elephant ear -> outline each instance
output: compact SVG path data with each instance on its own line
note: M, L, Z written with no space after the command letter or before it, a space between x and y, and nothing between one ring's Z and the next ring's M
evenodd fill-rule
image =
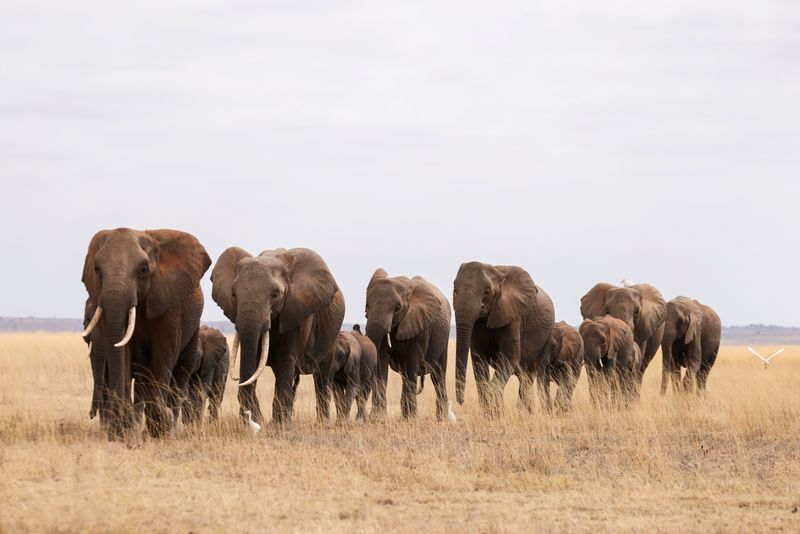
M701 324L701 312L697 304L691 303L688 306L689 313L687 318L688 322L684 340L685 345L691 344L695 339L699 339Z
M408 307L402 320L399 322L396 336L398 340L407 340L417 336L429 325L433 322L440 307L440 302L427 282L422 277L415 277L409 281L411 290L408 300Z
M654 287L648 284L643 283L632 286L641 296L641 304L639 318L635 326L635 337L641 340L649 338L664 322L666 318L667 308L666 302L660 292Z
M287 269L289 284L280 318L280 332L284 333L299 327L312 314L329 304L338 290L337 284L323 259L316 253L308 249L302 248L296 248L287 251L283 251L280 255Z
M606 283L598 283L588 292L581 298L581 304L580 309L583 319L589 319L605 315L605 298L608 291L616 287Z
M504 326L519 317L529 309L536 298L538 290L531 277L524 269L514 266L499 266L495 268L500 275L500 288L486 322L487 328L498 328Z
M89 299L84 313L90 313L89 318L94 314L96 303L98 303L101 290L101 281L95 270L95 257L100 248L103 246L110 231L108 230L101 230L96 233L91 240L88 248L84 263L82 277L82 281L86 288L89 295Z
M151 278L149 291L146 298L147 318L153 318L162 314L188 296L198 287L202 277L211 265L211 260L203 246L196 237L188 233L175 230L163 229L145 231L158 245L158 260L155 272Z
M349 352L346 365L348 373L352 373L354 368L359 365L360 353L360 345L352 334L348 334L348 338Z
M212 287L212 298L217 305L222 309L224 314L230 321L235 323L236 317L236 308L232 294L232 285L236 275L237 265L241 259L253 257L250 253L239 247L229 247L221 254L216 263L211 275Z

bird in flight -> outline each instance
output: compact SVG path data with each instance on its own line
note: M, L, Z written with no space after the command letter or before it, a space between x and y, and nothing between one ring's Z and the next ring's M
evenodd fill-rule
M770 360L783 352L784 348L780 349L771 355L769 357L765 358L752 348L748 346L748 350L757 357L762 360L765 369L767 369Z

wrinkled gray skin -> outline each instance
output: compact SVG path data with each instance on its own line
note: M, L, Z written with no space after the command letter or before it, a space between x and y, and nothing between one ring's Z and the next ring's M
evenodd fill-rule
M436 419L442 421L447 413L448 403L446 385L447 354L450 326L450 304L439 289L420 277L408 278L403 276L391 277L382 269L377 269L368 285L366 303L366 334L378 349L378 367L375 391L373 395L373 414L384 418L386 411L386 387L389 367L400 374L403 380L401 403L401 413L404 418L416 417L417 412L416 387L418 378L424 381L425 374L429 373L436 393ZM387 333L390 337L391 348L387 339Z
M331 370L330 381L337 410L337 422L341 423L347 421L354 399L357 404L356 422L365 423L367 418L366 403L373 389L377 366L377 351L371 340L355 329L350 332L340 332L337 338Z
M549 357L540 367L536 378L543 407L548 411L553 410L550 395L550 382L555 383L558 387L555 399L555 406L558 411L570 411L572 403L572 396L584 362L584 353L583 340L577 329L560 320L552 329L546 353Z
M100 412L110 439L124 438L138 423L143 412L149 434L156 437L174 430L182 398L191 371L196 366L199 323L203 308L203 295L198 283L210 265L210 259L202 245L192 234L174 230L137 230L120 228L98 231L90 241L83 267L82 280L89 294L87 316L92 317L99 305L102 309L102 317L90 336L94 387L92 412ZM120 347L115 346L124 336L128 326L129 310L136 306L134 330L130 342ZM131 381L135 381L133 405L131 401Z
M456 393L458 402L463 404L468 356L471 350L475 378L480 402L486 415L492 417L500 414L502 406L502 393L510 376L515 373L520 382L520 404L523 409L531 411L531 392L535 375L548 359L547 345L554 322L554 310L552 301L545 291L535 285L529 274L524 269L514 266L496 266L475 262L462 264L454 282L453 300L456 318L457 335L456 358ZM495 369L494 376L490 379L489 366Z
M696 389L698 394L705 393L709 373L715 362L719 350L721 335L721 320L713 309L695 300L684 297L679 297L668 302L666 323L662 346L663 365L662 370L661 395L666 394L668 377L672 378L673 392L692 392ZM681 367L686 368L686 372L681 384Z
M637 380L641 383L645 371L661 344L666 316L666 303L661 294L656 288L648 284L636 284L630 287L618 287L605 283L597 283L581 300L581 311L583 319L590 319L608 314L627 323L634 334L634 338L642 355L642 362L637 374Z
M638 399L640 386L638 373L641 365L641 352L627 323L609 315L583 321L579 330L584 342L584 363L586 367L589 384L590 397L595 406L603 406L623 404L627 405Z
M212 298L234 324L241 342L240 385L256 374L264 343L269 339L267 366L273 368L275 379L272 418L274 424L281 425L289 423L293 412L294 392L300 374L313 374L317 401L317 419L328 420L330 395L328 380L334 345L343 320L345 308L343 295L323 259L313 251L301 248L268 250L255 257L239 247L230 247L221 254L212 272ZM244 411L249 410L254 421L262 425L263 417L256 394L257 382L239 388L240 414L244 419Z
M229 368L229 353L227 341L224 335L217 329L202 325L199 330L199 341L198 346L199 358L198 365L190 377L187 389L187 394L182 407L183 420L185 424L196 424L202 421L202 411L208 399L209 419L212 423L218 422L219 410L222 401Z

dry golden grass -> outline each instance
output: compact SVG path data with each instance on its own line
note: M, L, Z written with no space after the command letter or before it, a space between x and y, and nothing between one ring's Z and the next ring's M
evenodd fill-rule
M287 432L250 435L236 420L232 382L223 406L222 426L134 447L106 441L97 421L88 420L91 379L86 348L77 334L8 334L0 336L0 531L403 531L414 532L475 531L756 531L778 529L798 531L800 523L800 347L790 348L766 371L742 348L724 348L711 377L708 397L700 402L658 397L659 357L647 373L641 405L625 412L591 409L582 376L571 415L520 417L515 404L517 385L513 380L507 389L505 417L487 423L478 412L474 384L470 377L466 406L455 407L460 421L455 425L435 422L432 386L420 396L420 419L411 423L399 420L399 386L396 374L390 378L390 420L385 424L340 428L315 425L311 377L303 378L294 424ZM263 407L271 403L271 373L259 386Z

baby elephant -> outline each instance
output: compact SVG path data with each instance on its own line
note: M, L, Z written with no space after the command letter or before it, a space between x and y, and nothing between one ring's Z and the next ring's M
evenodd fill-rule
M583 339L577 329L562 321L555 324L551 331L546 353L549 354L549 358L542 363L537 374L537 380L543 407L550 412L552 408L550 396L550 382L555 382L558 388L555 398L556 410L565 411L571 410L572 396L584 362L584 346Z
M705 393L708 374L716 359L720 344L721 332L721 321L713 309L695 300L684 297L678 297L667 304L667 316L662 344L662 355L663 359L661 389L661 395L666 394L668 376L672 378L673 392L683 391L692 392L696 387L698 393ZM681 384L681 367L688 369Z
M190 377L187 389L187 395L182 407L183 419L184 424L199 423L202 419L202 413L207 397L209 402L209 415L210 421L214 422L218 421L219 410L223 397L229 366L229 353L227 341L224 335L217 329L202 325L199 330L198 350L200 358L198 366Z
M352 332L339 332L335 346L334 356L330 371L330 379L337 410L337 422L341 423L348 419L353 400L357 402L357 412L356 421L363 424L367 419L366 404L373 389L377 368L377 351L375 346L369 338L361 334L360 325L355 325Z
M640 368L642 357L640 349L635 342L633 333L628 323L608 315L585 320L579 328L584 344L584 361L587 371L592 402L596 405L610 393L612 402L617 403L621 400L626 404L639 397L639 389L637 373Z

